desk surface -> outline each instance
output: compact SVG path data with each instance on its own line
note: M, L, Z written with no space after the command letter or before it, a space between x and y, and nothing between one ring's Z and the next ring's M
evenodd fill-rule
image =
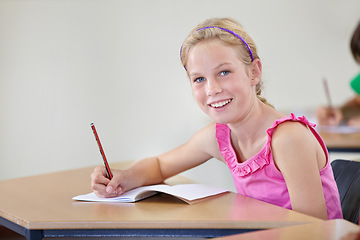
M341 133L323 132L319 132L319 133L323 139L329 151L333 151L352 152L360 152L360 132L352 133Z
M189 205L173 197L161 194L135 203L116 203L82 202L73 201L72 197L90 192L90 176L93 167L8 180L0 181L0 217L26 229L33 230L58 229L178 229L266 229L304 223L322 221L315 218L237 194L229 193L212 199ZM169 180L170 184L189 182L185 179L177 177ZM125 167L129 163L120 163L113 167Z
M274 240L285 240L290 239L294 240L301 239L332 240L340 240L348 234L352 234L356 233L360 231L360 227L352 223L342 219L338 219L336 220L332 220L320 222L286 227L274 229L259 231L248 233L241 234L225 237L215 238L221 240L255 240L259 239Z

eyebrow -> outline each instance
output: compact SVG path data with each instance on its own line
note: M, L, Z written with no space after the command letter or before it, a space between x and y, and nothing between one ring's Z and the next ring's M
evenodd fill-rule
M216 70L222 67L227 65L231 65L231 62L223 62L221 63L214 68L214 70ZM190 74L190 71L188 75L190 76L203 75L197 72L191 72Z
M224 62L222 63L221 63L216 67L213 69L218 69L224 66L228 65L232 65L231 62Z

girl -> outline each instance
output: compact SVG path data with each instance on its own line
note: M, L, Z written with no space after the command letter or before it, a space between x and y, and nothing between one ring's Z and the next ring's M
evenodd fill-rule
M140 186L159 183L172 176L199 165L212 158L225 162L231 171L238 193L323 219L342 218L341 208L338 191L328 159L328 153L323 141L305 117L287 116L274 109L261 95L261 85L262 65L253 41L236 21L226 18L207 20L197 26L189 35L181 48L181 61L188 75L194 96L201 109L215 121L195 133L187 143L161 155L137 161L127 170L113 170L114 178L110 181L106 176L105 168L97 167L92 174L92 188L97 195L103 197L114 197L129 190Z

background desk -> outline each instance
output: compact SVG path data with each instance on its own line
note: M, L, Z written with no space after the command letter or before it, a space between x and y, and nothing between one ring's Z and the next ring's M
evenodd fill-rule
M78 202L70 199L74 196L90 192L90 175L93 168L80 169L2 181L0 183L0 224L30 239L41 239L42 237L101 236L113 235L126 236L190 236L207 237L220 236L254 230L265 229L321 221L321 220L250 198L233 193L229 193L215 198L192 205L188 205L180 200L166 195L158 195L136 203L118 203ZM188 181L178 177L168 181L172 183L183 183ZM115 167L125 167L129 163L120 163Z
M219 238L217 239L226 240L265 240L289 240L287 239L296 240L310 239L323 240L339 240L343 237L350 233L358 232L360 231L360 227L352 223L342 219L332 220L320 222L301 225L287 227L268 230L260 231L249 233Z
M353 152L360 153L360 132L352 133L339 133L323 132L319 132L319 133L323 139L324 140L329 152Z

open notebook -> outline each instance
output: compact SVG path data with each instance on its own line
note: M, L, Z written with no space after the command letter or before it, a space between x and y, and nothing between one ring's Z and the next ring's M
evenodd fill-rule
M117 197L111 198L104 198L96 196L94 193L91 193L74 197L73 200L83 201L104 202L135 202L152 196L159 193L165 193L176 197L180 199L189 204L192 204L210 197L228 192L229 190L222 188L201 184L183 184L171 186L163 184L153 185L141 187L131 190Z

